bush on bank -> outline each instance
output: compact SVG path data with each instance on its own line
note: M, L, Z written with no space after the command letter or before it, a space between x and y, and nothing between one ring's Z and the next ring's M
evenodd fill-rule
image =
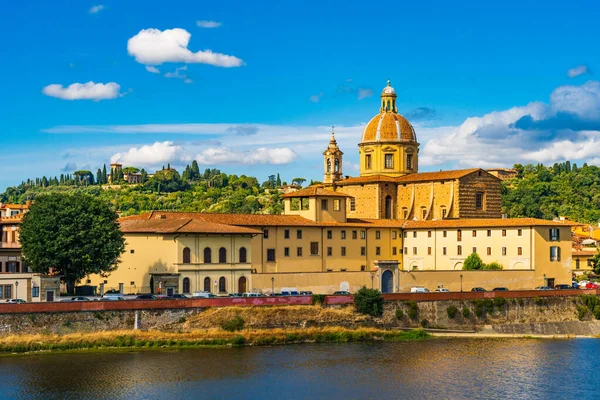
M383 297L380 291L376 289L369 289L364 285L354 296L354 303L356 310L360 313L377 317L381 316L383 313Z

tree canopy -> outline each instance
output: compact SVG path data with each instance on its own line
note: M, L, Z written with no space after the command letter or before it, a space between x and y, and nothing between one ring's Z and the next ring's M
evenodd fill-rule
M52 193L39 196L24 216L20 229L20 239L24 260L37 273L48 274L51 269L66 282L68 292L73 294L74 284L89 274L107 274L116 269L125 247L124 239L117 220L118 214L105 203L97 198L81 192L69 193Z

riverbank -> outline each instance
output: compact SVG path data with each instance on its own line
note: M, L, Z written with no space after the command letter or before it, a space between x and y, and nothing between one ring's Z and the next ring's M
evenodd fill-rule
M430 338L431 335L420 329L405 331L370 328L351 329L335 327L326 328L246 330L231 332L220 329L198 330L186 332L140 331L135 330L86 333L76 333L61 335L11 335L0 339L0 354L18 354L35 352L54 351L138 348L179 348L202 347L245 346L260 346L307 343L339 343L390 340L420 340Z

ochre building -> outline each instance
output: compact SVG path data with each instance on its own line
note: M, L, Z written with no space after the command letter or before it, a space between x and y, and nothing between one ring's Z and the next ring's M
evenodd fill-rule
M360 175L354 178L343 175L343 153L333 134L323 153L324 178L322 184L284 193L284 215L205 214L156 211L120 219L127 243L120 267L108 277L90 276L87 283L122 290L127 293L151 292L164 294L206 291L219 295L252 291L270 292L289 287L321 293L330 293L337 290L355 290L364 285L388 292L406 291L415 286L424 286L432 290L442 286L454 290L469 290L474 286L531 289L537 286L570 283L572 263L570 233L572 222L529 219L502 219L501 202L501 179L480 168L432 172L419 172L419 145L415 130L408 120L398 113L396 92L389 83L382 91L379 112L366 125L359 142ZM504 268L499 271L462 271L464 261L471 253L477 253L485 263L497 262Z

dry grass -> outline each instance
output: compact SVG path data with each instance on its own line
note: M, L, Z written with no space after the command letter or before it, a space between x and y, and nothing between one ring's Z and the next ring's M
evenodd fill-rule
M110 331L91 333L76 333L61 335L11 335L0 339L0 353L22 353L36 351L88 349L117 348L193 347L210 346L251 345L267 345L312 342L349 342L371 340L382 340L421 339L430 336L422 331L403 332L399 331L390 331L374 328L349 329L338 327L329 327L325 328L244 330L236 333L228 332L218 329L199 330L177 333L157 331Z
M239 315L244 321L246 327L262 328L303 326L307 321L317 325L344 325L364 321L366 317L355 312L354 307L334 308L323 308L319 306L304 306L243 307L215 307L188 318L188 320L184 325L184 329L206 329L220 327L224 323Z

